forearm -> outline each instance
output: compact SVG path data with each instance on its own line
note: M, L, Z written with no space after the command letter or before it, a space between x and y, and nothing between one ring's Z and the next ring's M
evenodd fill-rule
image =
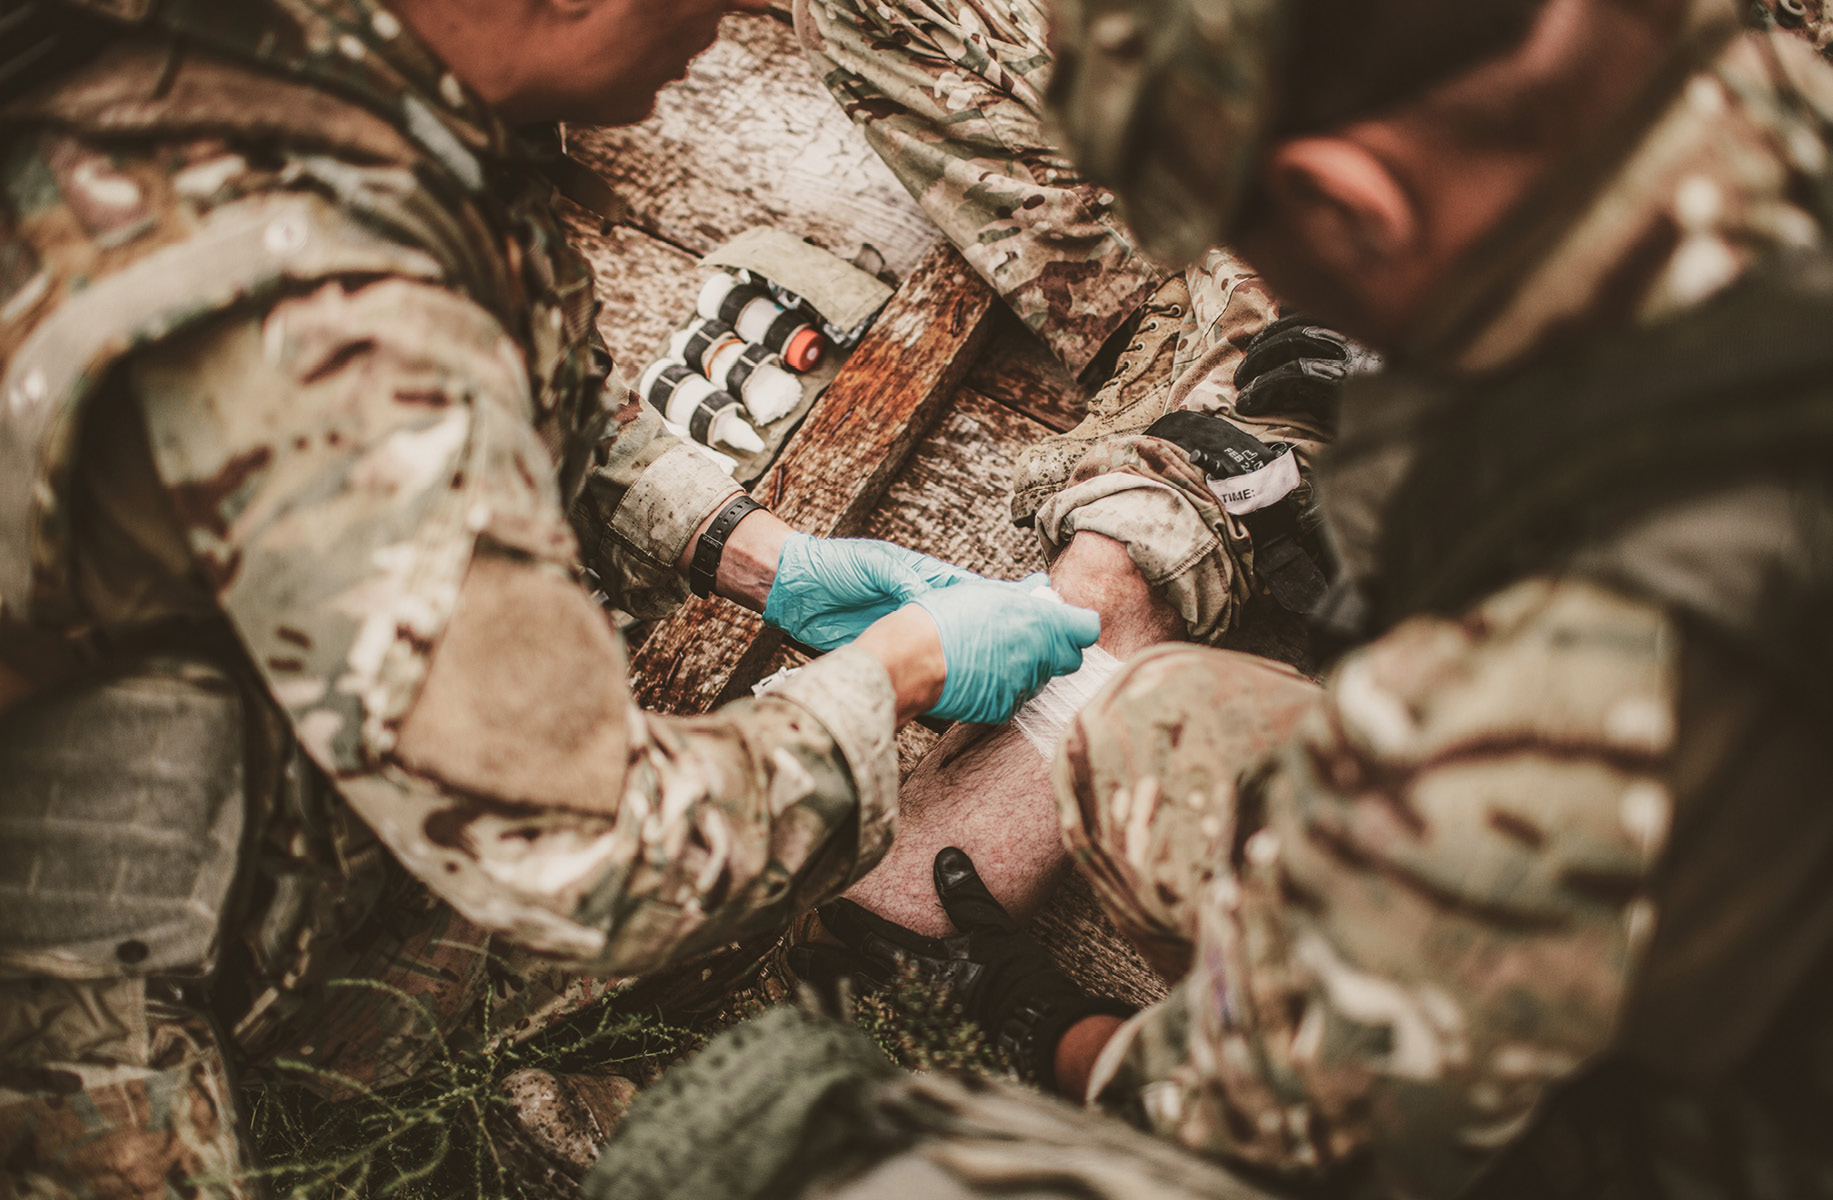
M827 658L769 696L727 706L709 718L680 720L646 717L651 740L633 766L634 813L648 813L646 820L627 822L629 857L604 873L588 904L608 933L606 960L624 971L680 959L740 938L784 927L799 913L836 896L878 860L890 842L896 819L896 766L890 681L868 654L845 650ZM658 922L672 931L662 943L654 938Z
M410 717L406 760L341 779L339 789L407 867L468 918L537 950L623 975L650 972L729 941L782 926L797 913L838 893L883 852L894 820L896 777L889 684L873 660L853 651L825 659L783 692L693 719L661 718L626 705L618 719L629 740L591 747L591 761L566 761L563 753L536 756L535 769L596 789L533 806L463 756L427 757L430 734ZM562 710L548 715L553 727L572 724Z
M951 731L902 786L899 839L876 869L847 893L848 897L869 910L927 936L944 936L955 932L936 901L930 870L936 852L949 845L963 849L973 858L992 893L1023 921L1039 911L1069 866L1050 778L1050 764L1014 726L1001 728L959 727ZM1052 566L1052 587L1066 602L1098 612L1102 618L1101 648L1120 659L1178 635L1182 624L1174 611L1146 585L1122 545L1097 534L1078 536Z
M597 574L618 607L641 618L667 615L690 597L687 570L700 534L726 503L743 489L690 447L668 434L653 411L640 405L637 412L606 444L606 461L591 472L571 514L584 565Z
M1089 715L1071 735L1075 770L1064 772L1079 811L1101 817L1094 833L1107 866L1160 862L1152 837L1193 798L1235 793L1216 813L1220 852L1203 851L1221 875L1190 874L1188 917L1176 929L1196 942L1190 972L1165 1000L1119 1029L1101 1055L1091 1085L1103 1101L1199 1152L1317 1179L1360 1159L1397 1194L1459 1195L1484 1162L1472 1134L1524 1125L1542 1100L1612 1046L1655 913L1647 889L1661 855L1668 803L1661 774L1673 748L1673 639L1660 614L1582 585L1531 582L1455 619L1421 619L1347 658L1270 755L1226 752L1230 732L1258 721L1265 706L1245 657L1193 650L1163 657L1157 675L1123 680L1126 707ZM1579 877L1616 881L1609 895L1573 887ZM1633 732L1619 720L1625 710L1650 716ZM1140 818L1141 797L1161 797L1160 812ZM1629 796L1651 819L1625 818ZM1150 877L1130 889L1149 901Z

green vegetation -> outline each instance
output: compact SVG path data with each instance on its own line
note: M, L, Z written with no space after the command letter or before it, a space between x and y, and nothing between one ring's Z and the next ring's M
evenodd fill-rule
M887 990L861 996L852 1003L852 1019L894 1062L908 1070L923 1072L961 1072L978 1075L1000 1075L1006 1071L999 1055L978 1025L968 1019L937 984L922 980L908 967L900 978Z
M276 1081L252 1084L243 1094L250 1130L268 1190L284 1200L545 1200L551 1193L541 1181L524 1178L501 1131L506 1108L501 1081L517 1070L647 1073L700 1045L698 1034L655 1016L618 1010L622 995L617 994L525 1041L490 1040L476 1051L454 1052L434 1029L428 1033L440 1043L432 1059L410 1084L373 1091L295 1061L277 1062ZM415 997L389 989L399 1002L424 1012ZM376 987L367 981L343 981L342 987ZM485 1029L491 1028L488 999L481 1014Z
M369 980L339 980L333 987L374 989L416 1015L435 1043L433 1055L410 1084L373 1090L295 1060L281 1060L244 1090L243 1101L264 1187L281 1200L545 1200L570 1194L570 1185L550 1179L513 1136L503 1081L518 1070L537 1069L557 1075L618 1073L645 1083L719 1031L790 995L793 985L778 977L737 989L713 1015L694 1020L634 1009L631 993L619 992L525 1040L485 1036L469 1047L455 1047L442 1037L422 999ZM893 1061L909 1070L1002 1074L1004 1069L991 1043L933 984L908 973L886 991L856 998L848 1005L852 1019ZM470 1024L487 1033L497 1028L488 994Z

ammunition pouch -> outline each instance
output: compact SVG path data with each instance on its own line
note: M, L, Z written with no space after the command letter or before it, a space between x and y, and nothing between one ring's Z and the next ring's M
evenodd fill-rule
M124 672L54 688L0 717L0 901L0 975L85 979L156 975L201 976L213 969L246 829L246 717L242 693L232 677L201 658L144 658Z
M1091 1197L1139 1196L1168 1200L1274 1200L1274 1195L1184 1150L1106 1116L1003 1082L900 1074L851 1026L781 1006L718 1036L698 1057L674 1068L636 1101L580 1189L585 1200L901 1200L915 1195L940 1200L1084 1200Z
M677 1066L638 1099L581 1189L585 1200L656 1200L691 1196L698 1200L772 1200L801 1194L811 1174L846 1161L870 1162L873 1137L860 1120L867 1088L896 1074L890 1063L854 1028L783 1006L725 1032L690 1062Z

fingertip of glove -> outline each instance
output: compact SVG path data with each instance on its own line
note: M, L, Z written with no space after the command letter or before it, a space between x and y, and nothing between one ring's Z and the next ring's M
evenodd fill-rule
M1103 626L1101 615L1094 610L1070 606L1067 611L1067 621L1072 636L1081 648L1093 646L1100 638Z

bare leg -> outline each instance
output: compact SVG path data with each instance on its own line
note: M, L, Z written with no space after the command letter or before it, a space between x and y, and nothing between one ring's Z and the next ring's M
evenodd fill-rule
M873 872L848 891L847 897L885 918L930 937L955 932L936 899L930 870L937 851L952 844L969 852L992 893L1022 920L1030 918L1053 891L1068 863L1050 780L1050 766L1024 737L1011 728L959 727L951 731L902 787L898 840ZM1095 534L1078 534L1051 569L1053 588L1069 603L1097 610L1103 617L1101 647L1120 659L1183 635L1182 622L1173 609L1149 589L1120 542Z

